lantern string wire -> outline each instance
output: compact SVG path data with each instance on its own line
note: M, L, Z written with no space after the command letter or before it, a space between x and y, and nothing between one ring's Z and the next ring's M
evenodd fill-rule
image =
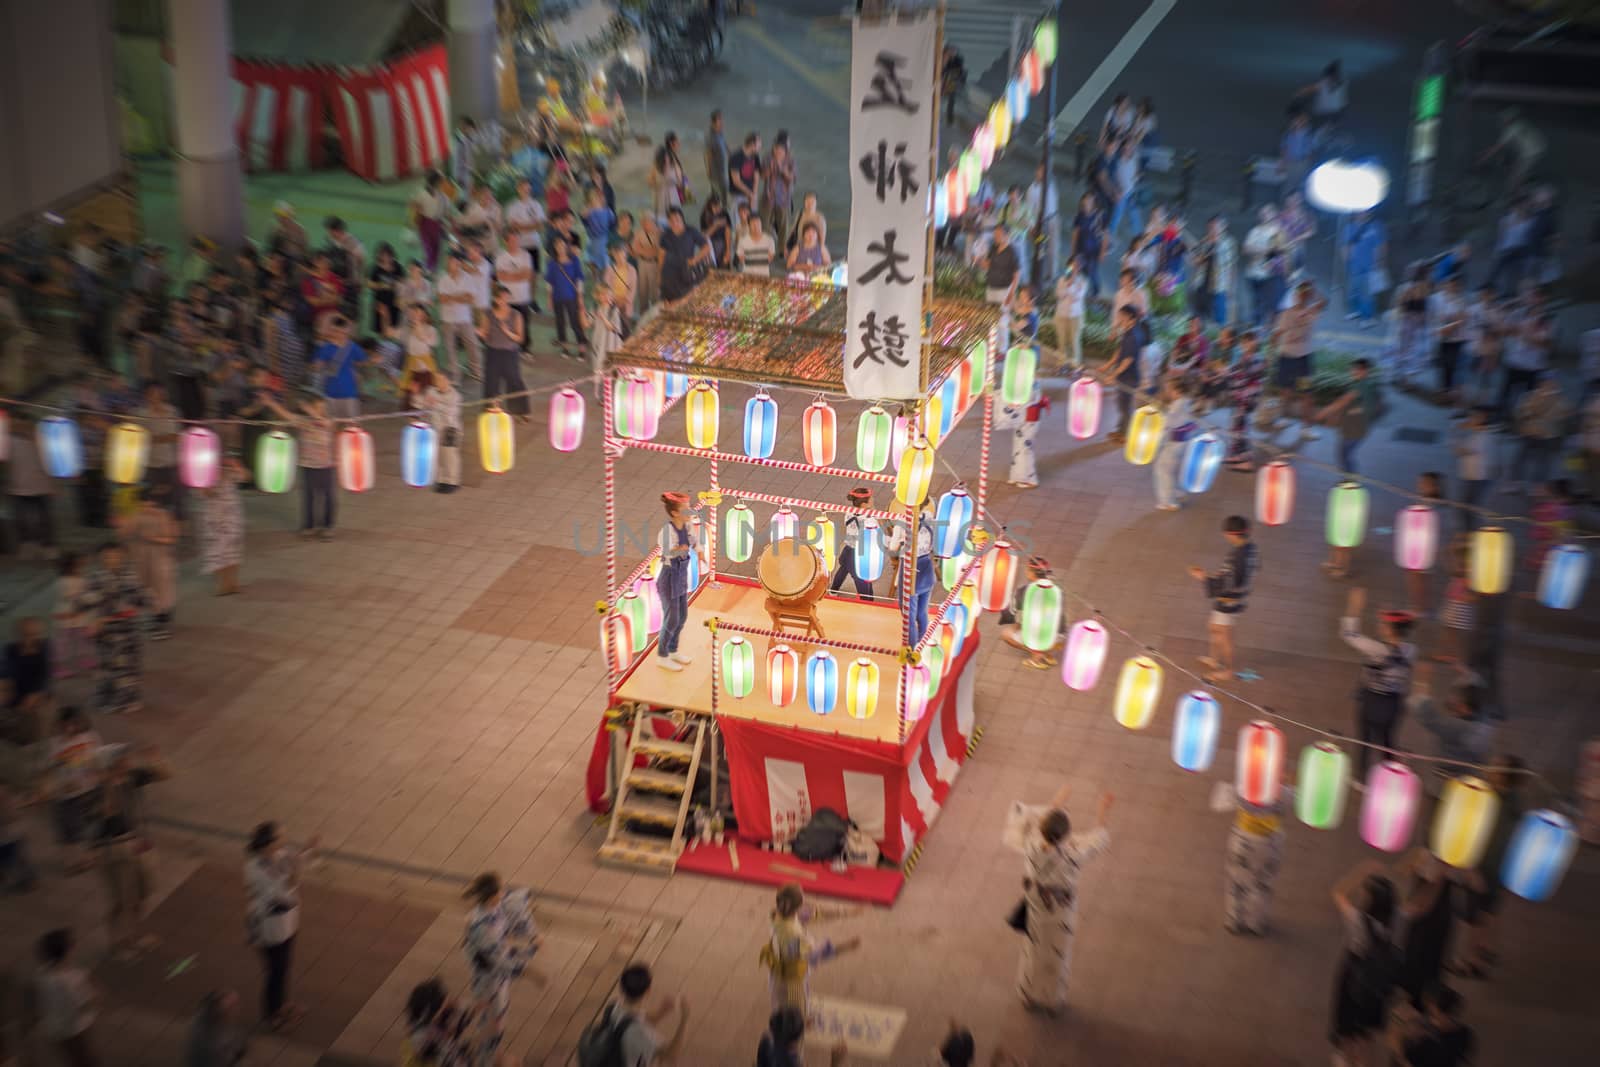
M1487 773L1517 774L1554 788L1547 778L1532 769L1501 767L1429 755L1363 741L1303 721L1252 700L1231 689L1211 682L1158 649L1155 644L1123 627L1057 576L1050 577L1067 597L1080 604L1106 627L1142 650L1142 654L1155 658L1202 688L1233 700L1262 716L1281 722L1326 739L1383 753L1387 757L1407 762L1431 764ZM997 539L991 538L988 544L980 547L974 563L993 547ZM989 510L996 525L1003 530L1006 526L994 512L992 503ZM941 457L940 462L953 477L957 473Z

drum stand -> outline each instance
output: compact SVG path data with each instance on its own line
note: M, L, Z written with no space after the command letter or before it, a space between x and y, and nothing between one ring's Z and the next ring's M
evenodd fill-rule
M814 635L826 639L827 635L818 617L816 602L805 605L782 604L774 598L769 597L765 602L764 607L771 621L773 630L780 631L792 629L803 629L802 638L809 638Z

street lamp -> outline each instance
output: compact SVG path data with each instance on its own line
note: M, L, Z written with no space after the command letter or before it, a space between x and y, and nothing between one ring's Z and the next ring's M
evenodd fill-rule
M1382 165L1372 159L1352 160L1334 157L1315 167L1307 178L1305 191L1307 200L1317 209L1336 215L1338 220L1334 252L1334 279L1332 288L1335 293L1340 291L1345 280L1345 259L1341 249L1345 249L1349 217L1373 210L1386 199L1389 188L1389 174Z

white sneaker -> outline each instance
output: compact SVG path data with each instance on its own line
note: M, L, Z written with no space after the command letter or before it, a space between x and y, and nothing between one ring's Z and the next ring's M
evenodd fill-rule
M659 669L675 672L682 672L683 666L670 657L656 656L656 664Z
M670 659L681 665L687 665L693 662L691 657L680 651L676 651L670 655Z

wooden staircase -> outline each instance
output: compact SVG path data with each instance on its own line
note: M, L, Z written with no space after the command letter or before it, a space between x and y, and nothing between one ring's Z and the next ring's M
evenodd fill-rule
M669 717L665 712L642 709L633 713L629 744L616 790L607 838L598 853L600 863L670 874L686 844L686 827L691 806L693 786L712 725L709 717L696 716L692 718L693 741L678 741L657 737L653 724L656 719ZM638 826L671 831L670 839L659 833L641 833L629 828Z

